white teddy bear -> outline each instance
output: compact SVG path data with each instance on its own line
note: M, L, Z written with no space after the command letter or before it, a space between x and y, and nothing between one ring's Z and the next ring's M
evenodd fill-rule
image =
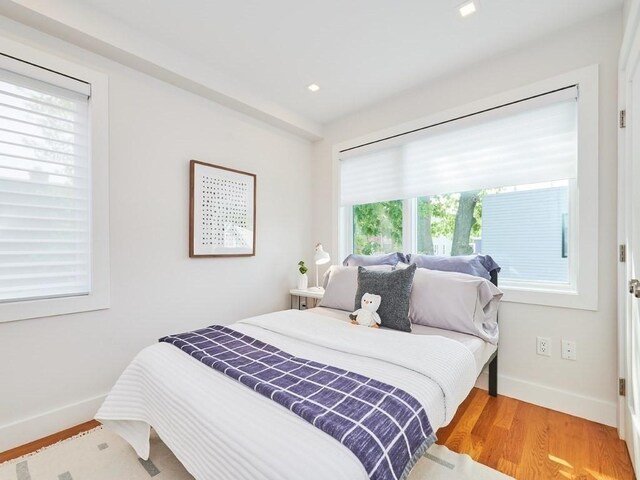
M381 319L377 311L381 303L381 296L373 294L365 293L362 298L361 303L361 308L349 315L352 324L357 324L375 328L379 327L381 323Z

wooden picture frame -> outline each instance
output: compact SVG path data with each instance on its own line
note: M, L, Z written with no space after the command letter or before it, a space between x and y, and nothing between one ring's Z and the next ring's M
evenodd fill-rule
M190 160L189 247L189 257L222 257L255 256L256 232L256 175L251 173L195 160Z

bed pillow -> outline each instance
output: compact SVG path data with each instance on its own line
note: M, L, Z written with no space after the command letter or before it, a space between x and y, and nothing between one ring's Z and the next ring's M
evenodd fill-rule
M381 255L358 255L352 254L346 257L342 264L345 266L361 266L384 265L389 265L394 266L399 262L407 262L404 254L399 252L392 253Z
M499 304L503 294L497 287L487 280L466 274L454 272L446 272L420 268L415 272L410 301L409 317L412 323L464 333L476 336L492 344L498 344L498 332L497 313Z
M369 270L358 266L358 286L355 298L352 302L353 311L359 308L362 296L366 293L380 295L382 298L378 313L381 319L381 326L407 332L411 332L411 323L408 316L411 291L414 275L416 271L416 266L412 265L405 269L386 271Z
M486 279L490 279L490 272L493 270L501 271L499 265L488 255L441 256L434 255L407 254L408 264L415 264L420 268L425 268L433 270L464 273L471 275L478 276Z
M354 311L353 307L358 283L358 267L347 267L334 265L328 269L323 280L325 292L318 306L343 310L350 313ZM391 271L393 267L390 265L379 265L367 267L368 270L387 271Z

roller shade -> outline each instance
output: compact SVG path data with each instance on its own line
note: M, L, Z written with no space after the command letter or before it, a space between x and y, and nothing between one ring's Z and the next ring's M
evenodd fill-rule
M405 135L400 135L341 153L341 205L351 205L505 186L511 186L577 178L577 87L570 87L562 90L416 131Z
M0 93L0 302L88 294L91 289L91 261L89 132L88 117L89 91L88 84L21 62L0 56ZM59 81L51 82L57 76Z

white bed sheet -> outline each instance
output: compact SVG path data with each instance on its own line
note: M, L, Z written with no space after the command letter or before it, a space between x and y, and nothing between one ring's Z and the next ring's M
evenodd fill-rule
M461 343L470 350L474 357L476 364L476 374L479 375L489 359L497 349L497 345L493 345L478 337L472 335L431 327L416 324L412 324L412 334L423 335L436 335L451 339ZM317 307L305 311L349 322L348 316L351 312L323 307Z
M336 440L273 401L260 395L233 379L212 369L169 344L158 343L143 350L125 370L96 415L98 419L130 443L141 458L149 458L149 430L152 425L165 443L190 472L199 480L367 480L367 474L356 456ZM471 389L476 377L473 355L457 342L435 335L422 339L399 332L351 326L326 317L327 312L288 310L241 321L230 327L296 355L357 372L404 389L424 405L434 431L450 421L459 405Z

